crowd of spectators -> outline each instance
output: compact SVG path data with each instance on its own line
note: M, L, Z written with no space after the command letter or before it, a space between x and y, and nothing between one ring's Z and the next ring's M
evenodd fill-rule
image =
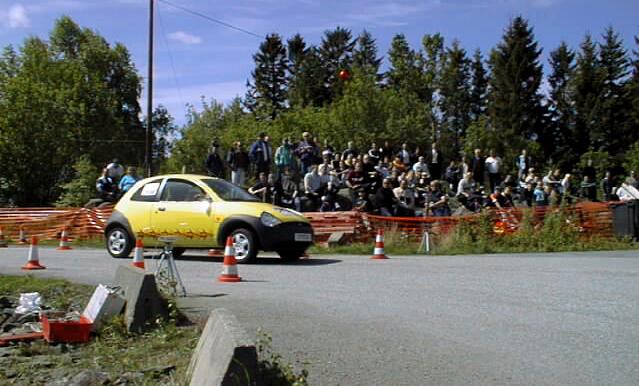
M305 131L297 143L290 138L284 138L279 146L274 148L268 135L262 133L247 149L238 140L222 161L217 141L213 142L205 164L209 175L227 179L229 169L231 183L248 187L249 192L268 202L302 211L335 211L353 209L377 213L386 216L448 216L452 214L451 206L474 212L484 207L497 207L557 205L563 202L639 199L638 181L634 177L634 172L618 187L609 171L599 182L596 178L596 171L591 162L575 175L554 168L543 174L526 150L508 164L491 149L485 157L483 149L475 149L471 157L462 156L458 159L445 160L436 141L426 151L403 142L398 148L386 141L382 144L372 143L368 149L356 149L351 140L343 151L339 152L326 139L322 142Z

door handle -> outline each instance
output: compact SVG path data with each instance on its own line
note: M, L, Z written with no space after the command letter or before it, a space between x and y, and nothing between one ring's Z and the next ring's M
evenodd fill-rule
M158 207L158 210L160 211L164 211L167 209L164 207Z

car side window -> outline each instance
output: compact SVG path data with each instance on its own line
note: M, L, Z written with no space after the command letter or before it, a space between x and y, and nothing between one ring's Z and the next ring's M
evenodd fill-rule
M162 180L155 180L145 184L138 189L131 197L131 201L154 202L158 201L158 193Z
M177 179L169 179L166 183L162 192L160 200L163 201L177 201L182 202L195 201L199 201L207 197L206 193L199 187L191 182Z

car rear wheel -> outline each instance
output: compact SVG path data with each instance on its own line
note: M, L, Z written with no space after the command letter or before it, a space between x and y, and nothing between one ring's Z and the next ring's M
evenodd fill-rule
M254 261L257 255L257 246L255 241L255 237L252 231L242 228L234 230L231 234L233 240L235 252L235 256L237 263L248 263Z
M108 252L112 257L117 258L127 258L130 254L133 248L135 242L133 238L125 228L117 226L112 228L107 232L106 239L106 247Z
M296 261L301 257L304 255L306 248L302 249L291 249L281 250L277 251L278 255L280 256L282 260L289 262Z

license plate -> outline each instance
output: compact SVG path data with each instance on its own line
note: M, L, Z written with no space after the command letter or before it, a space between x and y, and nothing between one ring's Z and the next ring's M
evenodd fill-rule
M294 236L294 241L307 242L313 241L312 240L312 235L309 233L295 233Z

